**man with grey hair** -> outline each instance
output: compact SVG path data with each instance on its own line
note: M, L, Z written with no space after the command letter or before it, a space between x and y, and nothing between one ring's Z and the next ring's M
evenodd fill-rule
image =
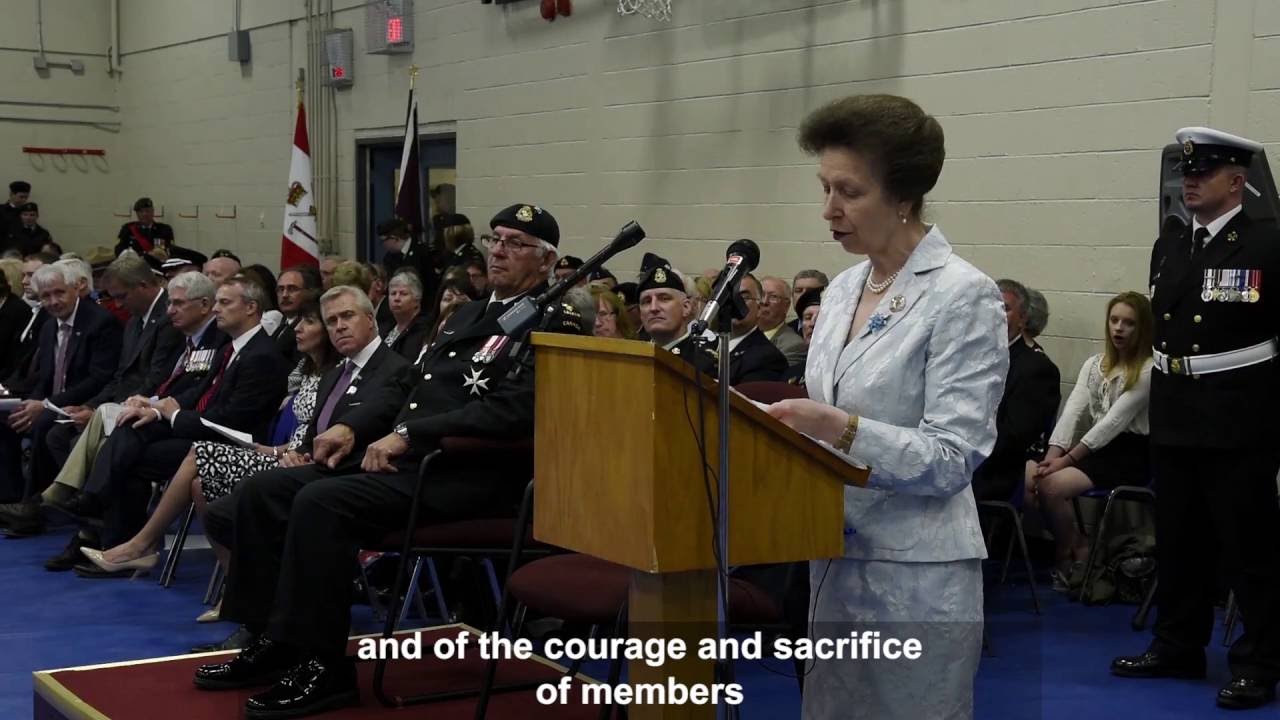
M1009 367L1003 395L997 410L997 439L994 449L974 474L972 489L977 500L1008 501L1022 478L1033 447L1051 427L1060 401L1060 372L1048 356L1032 348L1024 341L1025 311L1029 301L1029 293L1022 283L1009 279L1001 279L996 282L1003 296L1008 330Z
M0 506L0 526L5 526L10 534L36 534L44 529L38 505L45 504L74 515L80 502L77 498L91 471L99 449L116 426L116 419L126 406L148 407L152 396L176 395L201 383L211 371L211 357L230 339L213 325L214 284L200 272L190 271L170 279L165 294L167 306L151 364L158 367L160 374L145 377L132 387L122 382L111 396L101 393L85 405L101 400L83 423L79 412L72 412L74 422L57 426L49 435L50 452L64 458L53 482L41 495L23 503ZM46 563L46 569L67 570L83 560L77 545Z
M1023 337L1028 345L1043 352L1043 348L1038 344L1037 339L1043 332L1047 326L1050 315L1049 306L1045 297L1040 291L1027 287L1028 299L1025 314Z
M824 291L829 284L828 276L818 269L805 269L796 273L793 279L791 290L792 295L791 304L793 308L803 294L809 290ZM801 318L797 317L793 322L788 323L789 327L801 334Z
M218 328L232 339L210 359L212 371L199 386L146 403L132 403L120 413L116 427L102 447L82 492L64 509L86 524L99 516L103 522L101 543L110 548L132 537L144 525L151 482L163 482L173 475L196 440L226 440L214 425L251 435L258 442L265 442L265 435L285 393L289 367L259 323L266 299L264 290L254 281L238 275L220 285L215 295L214 313ZM86 564L76 567L81 576L114 577L128 573L103 571L95 565Z
M14 502L33 494L37 488L24 486L21 470L21 438L29 433L35 449L42 451L46 434L54 426L57 415L44 408L45 401L60 408L81 404L111 379L120 352L121 326L110 313L91 302L82 300L76 290L77 275L67 264L55 263L41 267L34 273L32 281L50 318L41 330L37 352L37 383L22 403L8 414L7 420L0 430L0 501Z
M799 333L785 324L793 303L790 287L784 279L772 275L761 278L762 293L760 299L757 322L760 330L786 358L788 366L805 363L808 347Z

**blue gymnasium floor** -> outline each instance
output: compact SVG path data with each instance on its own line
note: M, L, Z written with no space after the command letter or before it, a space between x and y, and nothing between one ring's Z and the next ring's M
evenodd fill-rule
M221 639L232 629L226 624L201 625L194 623L213 560L209 552L188 552L172 589L160 590L153 577L134 580L86 580L69 573L46 573L42 560L60 551L68 535L57 532L38 538L0 541L0 720L25 720L31 717L31 671L36 670L179 654L192 645ZM1108 676L1107 665L1113 654L1141 652L1148 638L1128 630L1132 606L1086 607L1072 604L1045 588L1041 593L1045 616L1033 616L1025 585L1010 585L999 594L989 615L989 630L995 655L984 658L977 684L977 718L1091 720L1147 718L1280 717L1280 705L1242 714L1216 710L1213 701L1217 688L1229 679L1218 629L1209 653L1209 679L1201 682L1119 680ZM742 718L796 718L800 712L795 680L772 674L752 663L739 663L737 672L748 699L741 709ZM369 609L360 606L355 613L362 632L373 631ZM587 672L602 678L604 668L587 666Z

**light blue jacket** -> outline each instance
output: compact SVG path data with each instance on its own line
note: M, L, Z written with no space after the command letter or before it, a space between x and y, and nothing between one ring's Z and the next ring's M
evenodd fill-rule
M849 455L873 469L867 488L847 487L845 497L846 557L903 562L939 562L986 557L970 483L975 470L993 448L996 438L996 414L1008 368L1007 331L1002 299L995 282L957 255L935 225L913 252L892 286L884 292L873 316L846 346L852 319L871 266L865 261L840 274L825 292L807 360L806 381L812 399L837 406L861 418Z

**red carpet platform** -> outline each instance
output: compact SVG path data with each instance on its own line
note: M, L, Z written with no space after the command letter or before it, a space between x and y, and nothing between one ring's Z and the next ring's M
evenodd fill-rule
M200 691L191 682L196 667L233 653L208 653L34 672L34 720L231 720L244 717L243 704L246 698L262 689L218 692ZM388 666L386 688L390 695L478 688L485 663L469 654L466 661L444 661L432 659L393 661ZM379 704L372 691L374 662L359 662L361 706L319 715L325 720L408 719L458 720L473 718L474 698L390 710ZM538 704L532 691L494 695L489 705L488 718L597 718L598 706L545 706ZM565 669L541 658L527 661L506 660L499 664L498 683L538 680L554 681ZM436 638L455 635L459 630L476 631L460 624L422 630L424 655ZM348 649L354 656L356 645L354 637ZM595 682L580 674L577 682ZM579 695L576 689L569 696Z

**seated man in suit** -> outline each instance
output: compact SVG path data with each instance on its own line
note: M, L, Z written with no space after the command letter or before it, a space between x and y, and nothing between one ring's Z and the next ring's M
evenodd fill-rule
M164 380L183 349L182 333L172 327L167 317L168 295L147 263L131 252L127 252L111 262L101 279L101 288L130 313L131 317L124 328L122 348L113 379L84 402L62 408L74 422L55 425L47 434L43 444L34 448L31 463L32 491L38 493L50 487L56 474L66 461L72 447L98 407L104 403L121 401L131 395L154 389ZM39 495L32 494L23 504L0 506L0 525L5 526L9 534L35 534L41 531L39 512ZM65 498L71 490L61 485L56 497Z
M44 265L55 262L56 258L40 253L24 256L22 270L22 301L31 308L31 313L19 338L19 345L13 350L14 356L11 361L11 371L1 380L8 396L19 397L31 394L38 382L38 369L35 364L41 331L50 314L44 310L32 281L35 271Z
M201 385L216 368L213 360L230 338L216 327L213 312L216 289L212 281L199 272L187 272L168 282L167 334L172 331L179 332L181 353L163 369L166 374L159 383L146 385L151 379L144 380L142 386L127 395L123 387L113 401L99 405L80 432L52 485L41 494L38 501L74 517L93 512L94 501L82 499L81 491L91 474L100 448L115 428L116 419L126 406L149 407L151 399L169 396L179 396ZM38 530L42 525L38 508L25 507L25 505L1 507L0 523L5 522L9 508L13 508L6 531L21 534L25 531ZM69 570L84 560L74 542L66 551L46 561L45 568L52 571ZM78 535L90 545L98 544L97 530L85 529Z
M531 205L514 205L495 215L488 264L493 297L465 305L452 315L417 367L420 378L395 419L394 430L359 452L361 419L348 415L331 431L336 437L315 440L315 465L265 472L245 480L235 494L211 504L206 520L210 535L233 549L221 616L244 624L258 635L234 660L197 669L195 685L212 690L278 684L247 701L247 718L297 717L357 702L355 665L345 657L350 618L350 583L358 546L404 528L417 485L419 463L443 436L530 437L533 429L533 367L525 366L513 380L506 377L517 361L515 342L501 330L497 319L513 300L542 291L556 259L559 229L549 212ZM432 477L422 487L420 513L425 523L515 512L525 481L512 482L509 468L474 458L461 461L445 455L431 466ZM580 320L564 310L558 328L582 332Z
M299 359L297 355L295 331L298 320L297 310L306 302L313 302L320 294L320 277L315 267L300 265L287 269L279 275L276 288L278 308L284 318L272 336L282 355L295 362Z
M54 242L48 230L39 224L39 209L37 204L33 202L28 202L19 207L19 222L13 227L9 242L10 246L17 249L21 255L25 255L38 252L48 243Z
M1025 286L1014 280L1002 279L996 282L1003 295L1008 329L1009 367L1003 395L997 410L997 439L994 449L975 473L972 483L972 490L977 501L1008 501L1023 474L1032 447L1044 432L1050 430L1060 402L1060 375L1056 366L1043 352L1032 347L1024 340L1025 323L1029 294Z
M144 404L139 397L120 413L117 426L102 447L75 508L75 516L83 521L98 517L103 519L102 541L109 548L133 536L146 521L146 504L152 482L164 482L173 475L195 440L224 438L204 423L209 422L253 435L262 442L285 391L289 367L259 324L266 297L260 285L239 274L218 287L214 312L219 329L232 338L210 361L213 371L199 386ZM96 577L111 575L88 563L77 568L78 574ZM78 534L67 548L85 544Z
M785 322L792 303L790 286L781 278L768 276L761 279L762 291L758 313L758 328L783 354L786 359L788 366L803 365L807 354L807 345L799 333Z
M45 401L59 407L80 404L111 380L121 348L121 326L111 314L94 303L80 298L75 291L76 276L69 266L55 264L40 267L34 274L33 283L51 320L41 329L36 360L38 381L24 402L8 415L7 424L0 426L0 498L10 503L33 494L33 487L24 487L21 470L21 437L29 433L37 452L43 445L45 436L59 416L43 407Z

